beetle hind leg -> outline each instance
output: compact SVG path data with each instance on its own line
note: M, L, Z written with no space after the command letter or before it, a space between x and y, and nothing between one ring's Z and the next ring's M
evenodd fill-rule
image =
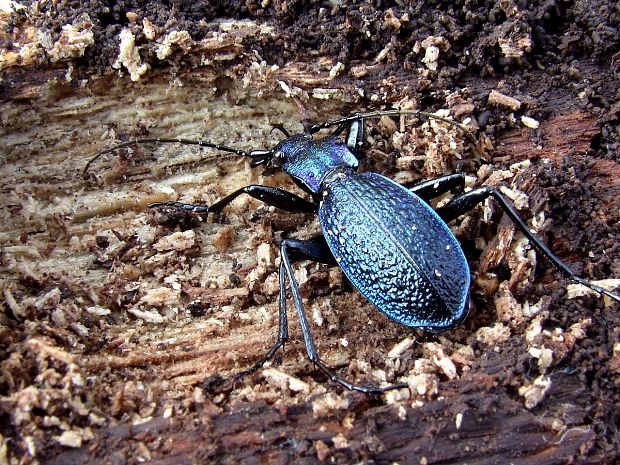
M238 373L234 377L234 382L235 382L259 369L266 363L271 360L279 348L284 346L285 343L288 339L288 325L286 309L286 305L285 270L281 265L279 275L279 325L278 336L276 342L264 356L250 368Z
M325 373L330 380L339 384L350 390L358 391L368 394L376 394L395 389L407 388L407 384L403 383L380 387L363 386L352 384L341 377L331 368L324 363L319 356L311 333L308 319L305 312L302 300L292 267L292 260L306 258L334 265L335 261L323 237L320 236L309 241L289 240L284 240L281 245L280 294L281 311L286 312L285 280L287 274L292 296L298 316L308 356L315 366Z
M464 191L465 185L465 175L461 173L456 173L424 181L411 187L409 190L418 196L423 200L428 203L432 200L446 193L451 192L456 195L460 194Z
M554 268L555 268L567 278L574 282L584 285L597 292L608 296L620 302L620 295L611 291L607 290L580 277L574 274L572 270L565 264L532 232L516 210L511 204L499 191L494 188L486 186L478 188L454 197L448 204L436 210L440 217L447 223L469 211L476 205L489 197L493 197L500 205L503 210L509 217L518 229L529 239L534 248L548 260Z

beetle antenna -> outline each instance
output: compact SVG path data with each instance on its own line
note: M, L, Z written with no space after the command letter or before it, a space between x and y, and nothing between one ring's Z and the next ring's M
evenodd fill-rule
M235 154L241 156L251 156L250 153L240 149L236 149L231 147L202 140L182 139L158 138L144 138L140 139L135 139L115 145L99 152L87 162L82 172L84 178L88 177L88 172L91 165L102 156L109 153L112 153L119 149L134 145L146 143L175 143L187 145L197 145L203 147L213 148L221 151Z
M433 119L438 120L459 128L472 145L472 148L476 156L480 158L480 155L477 149L478 140L467 126L453 119L425 111L415 110L383 110L372 112L355 114L332 121L323 123L314 124L309 129L310 134L314 134L322 129L334 126L342 125L346 123L361 119L375 119L384 116L390 116L411 115L424 117L428 119Z

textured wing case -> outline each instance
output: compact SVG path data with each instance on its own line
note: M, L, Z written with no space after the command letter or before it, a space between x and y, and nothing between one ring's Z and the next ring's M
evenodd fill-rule
M465 316L470 282L469 268L460 245L448 227L428 205L404 187L381 175L374 173L355 173L328 184L319 211L319 220L329 247L349 279L361 293L386 315L404 325L440 330L453 325Z

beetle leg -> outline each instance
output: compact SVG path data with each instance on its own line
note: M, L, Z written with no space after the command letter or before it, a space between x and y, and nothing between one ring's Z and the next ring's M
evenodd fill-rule
M281 124L277 123L275 124L271 124L272 126L272 131L270 132L273 132L273 130L279 130L286 138L290 138L291 136L287 129Z
M489 197L493 197L499 204L518 229L528 238L536 250L540 253L560 272L572 281L586 286L597 292L608 296L620 302L620 295L605 289L575 275L572 270L557 257L528 227L517 211L505 197L497 190L491 187L481 187L455 197L446 205L436 210L440 217L447 223L469 211L476 205Z
M316 261L317 262L329 265L337 266L338 263L331 252L323 235L320 235L308 240L286 239L282 243L286 243L288 258L293 262L304 260Z
M281 264L279 272L279 325L277 341L263 357L250 368L234 375L234 380L236 381L258 370L267 362L272 359L275 354L280 347L283 347L288 338L288 326L286 308L286 280L284 267Z
M360 118L352 121L348 128L346 140L346 146L358 159L362 158L361 147L363 143L364 133L365 132L364 119Z
M281 257L280 290L281 294L280 301L285 309L280 311L286 311L286 299L283 295L282 270L284 269L288 277L291 289L293 300L297 311L301 329L306 347L308 358L322 371L327 375L329 379L349 389L369 394L385 392L394 389L406 388L409 385L403 383L382 387L371 387L355 385L338 376L335 372L322 361L318 355L297 283L294 276L292 265L292 258L296 253L299 258L304 255L309 258L315 258L318 251L320 256L326 258L327 253L331 254L322 236L323 246L316 238L310 241L300 241L284 240L280 246ZM322 246L326 248L321 252ZM330 260L334 260L332 255Z
M321 130L329 127L338 126L357 120L374 119L384 116L395 116L408 115L438 120L459 128L472 145L472 151L479 157L477 146L478 141L469 128L465 125L448 117L444 117L433 113L416 110L385 110L365 113L360 113L344 117L331 121L312 125L307 131L311 134L314 134Z
M279 188L259 185L248 185L237 190L216 202L212 206L190 204L172 201L150 203L149 207L167 206L202 214L218 212L239 196L243 194L247 194L270 205L292 212L309 213L316 213L318 206L294 194Z
M410 191L418 196L423 200L427 202L439 196L452 191L455 194L460 194L463 192L465 185L465 175L461 173L457 173L425 181L418 184L410 188Z
M171 207L181 210L189 211L193 213L202 214L206 214L211 211L209 206L196 204L184 203L176 201L167 201L165 202L155 202L148 205L149 208L160 207L162 206Z
M361 159L364 154L360 151L363 142L365 127L363 118L359 118L355 119L350 119L343 122L329 135L332 137L339 137L346 129L347 133L345 140L346 147L354 154L356 158ZM313 135L316 131L311 128L308 133Z
M234 379L238 380L243 377L256 371L272 358L280 347L283 347L288 338L288 330L286 306L286 272L285 267L281 263L279 273L279 328L277 341L265 355L254 365L250 368L235 375ZM291 252L289 259L295 261L307 259L331 265L337 264L323 236L322 235L305 241L290 239L286 239L287 246L291 248Z

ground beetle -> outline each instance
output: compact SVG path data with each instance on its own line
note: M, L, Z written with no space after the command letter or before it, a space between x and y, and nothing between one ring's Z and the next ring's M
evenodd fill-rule
M468 315L470 278L469 267L460 245L447 224L489 197L493 197L537 251L547 258L554 267L569 279L620 301L620 296L574 275L530 230L514 208L499 191L491 187L483 187L464 192L465 178L463 174L454 174L423 182L409 189L375 172L357 172L366 119L385 116L412 115L439 119L460 127L469 138L473 137L466 127L452 120L424 112L389 110L354 115L312 126L300 134L291 136L280 127L286 137L272 149L245 151L210 142L179 139L136 139L100 152L85 166L84 175L99 156L133 144L148 142L172 142L204 146L251 158L251 166L264 165L271 169L280 168L290 176L298 186L312 196L310 201L279 188L257 185L249 185L237 190L210 206L189 204L173 201L153 203L150 207L166 206L199 214L218 212L240 195L247 194L268 204L287 211L318 214L323 235L307 240L284 239L280 244L279 295L279 331L277 341L262 359L238 376L246 375L263 366L288 339L286 300L286 282L288 278L309 359L331 379L349 389L369 393L378 393L407 386L400 384L378 387L359 386L344 380L322 361L318 355L291 263L304 259L339 266L353 285L379 310L398 323L435 332L445 331L460 323ZM431 208L430 200L448 192L456 193L448 203L437 209ZM336 126L335 130L326 137L314 139L319 130ZM339 136L346 131L344 144Z

